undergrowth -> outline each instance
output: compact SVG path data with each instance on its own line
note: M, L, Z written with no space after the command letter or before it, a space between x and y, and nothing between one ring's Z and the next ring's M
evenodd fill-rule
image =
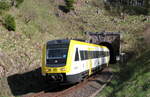
M150 67L150 49L149 49L143 53L138 57L129 61L127 64L120 64L120 68L115 71L114 73L114 77L113 79L104 90L97 95L97 97L149 97L150 95L150 71L149 73Z
M16 25L15 18L14 17L10 15L6 15L4 18L4 24L6 28L10 31L15 31L16 29Z

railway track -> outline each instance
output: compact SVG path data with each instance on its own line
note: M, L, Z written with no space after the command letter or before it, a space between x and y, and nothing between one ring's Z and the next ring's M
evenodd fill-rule
M90 97L90 96L94 97L95 94L96 96L95 92L97 92L103 89L111 78L112 78L112 72L110 68L105 68L105 69L98 73L92 76L80 83L72 85L55 85L55 87L53 87L46 91L44 91L37 93L30 94L22 96L23 97Z

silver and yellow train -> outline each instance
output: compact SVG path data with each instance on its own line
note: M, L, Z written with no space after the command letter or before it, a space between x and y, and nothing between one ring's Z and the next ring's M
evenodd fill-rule
M104 66L108 66L108 64L110 60L110 53L108 48L104 46L98 45L93 44L82 41L76 40L71 40L65 39L67 40L56 40L48 41L44 46L42 53L42 75L46 76L46 78L51 79L62 82L67 82L74 83L79 82L84 79L84 78L89 76L100 70Z

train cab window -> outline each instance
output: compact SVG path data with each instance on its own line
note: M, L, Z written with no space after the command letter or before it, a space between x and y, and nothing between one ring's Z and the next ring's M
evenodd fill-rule
M66 59L67 57L68 49L66 48L59 48L55 49L48 49L47 52L47 59Z
M79 61L79 57L78 48L76 48L75 57L75 61Z

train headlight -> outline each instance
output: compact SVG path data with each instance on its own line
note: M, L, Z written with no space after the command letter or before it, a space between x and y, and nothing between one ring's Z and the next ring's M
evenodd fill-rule
M47 69L44 71L48 72L50 70Z
M66 69L65 68L61 68L60 71L66 71Z

